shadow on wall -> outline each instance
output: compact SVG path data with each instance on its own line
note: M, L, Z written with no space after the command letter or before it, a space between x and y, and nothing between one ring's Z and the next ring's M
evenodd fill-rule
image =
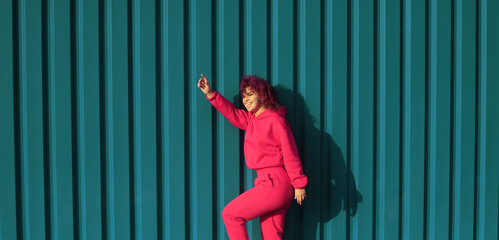
M354 216L357 211L357 204L362 202L362 195L358 192L353 174L346 164L344 155L332 136L318 128L314 126L315 119L311 115L302 95L278 85L275 88L279 95L279 99L282 106L287 106L287 118L291 125L304 167L304 170L309 180L309 184L307 187L307 198L303 208L294 202L288 213L286 219L285 239L324 239L323 227L319 226L328 222L339 215L341 210L345 211L347 218L338 221L348 221L348 216ZM320 146L315 148L320 149L321 153L304 154L304 144L311 146ZM338 228L346 231L347 222L342 222ZM290 110L296 112L296 121L291 123L292 117ZM314 137L307 138L305 143L305 135ZM314 159L308 159L311 155Z

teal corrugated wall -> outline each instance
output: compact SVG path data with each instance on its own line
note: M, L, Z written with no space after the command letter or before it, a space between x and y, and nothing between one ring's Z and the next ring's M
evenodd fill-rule
M303 208L294 203L287 215L285 239L498 239L499 215L499 1L493 0L316 0L178 0L41 0L5 0L0 3L0 239L228 239L220 214L225 204L252 185L255 174L245 166L242 149L244 135L213 109L196 85L201 72L208 77L214 88L239 106L238 83L242 75L257 74L271 81L277 88L282 104L288 107L288 116L309 181L307 199ZM247 224L251 239L260 239L258 220Z

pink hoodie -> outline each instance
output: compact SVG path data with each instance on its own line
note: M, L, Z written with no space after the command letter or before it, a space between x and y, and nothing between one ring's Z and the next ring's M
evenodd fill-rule
M264 111L256 117L253 113L238 109L218 92L214 92L210 98L206 97L214 107L222 114L236 127L246 131L244 145L244 150L246 163L249 168L257 170L269 167L275 167L284 166L294 188L301 189L307 185L307 177L304 175L302 166L294 139L288 123L285 119L285 107L281 107L280 110L275 111L267 110Z

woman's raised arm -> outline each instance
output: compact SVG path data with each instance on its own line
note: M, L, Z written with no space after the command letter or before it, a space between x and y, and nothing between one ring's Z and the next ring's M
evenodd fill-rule
M214 107L231 122L234 126L243 130L246 130L248 123L248 119L250 115L249 113L241 109L236 108L236 107L220 94L217 92L212 90L205 76L201 74L202 78L199 79L197 86L205 94L207 98Z

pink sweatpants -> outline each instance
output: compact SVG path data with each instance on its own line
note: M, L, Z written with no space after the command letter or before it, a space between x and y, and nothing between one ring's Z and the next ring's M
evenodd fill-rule
M255 180L255 186L237 197L226 206L222 212L222 214L227 232L231 240L249 239L245 223L253 218L260 217L262 240L275 239L282 239L284 229L285 215L293 200L293 189L288 176L283 167L274 167L257 170L257 177Z

